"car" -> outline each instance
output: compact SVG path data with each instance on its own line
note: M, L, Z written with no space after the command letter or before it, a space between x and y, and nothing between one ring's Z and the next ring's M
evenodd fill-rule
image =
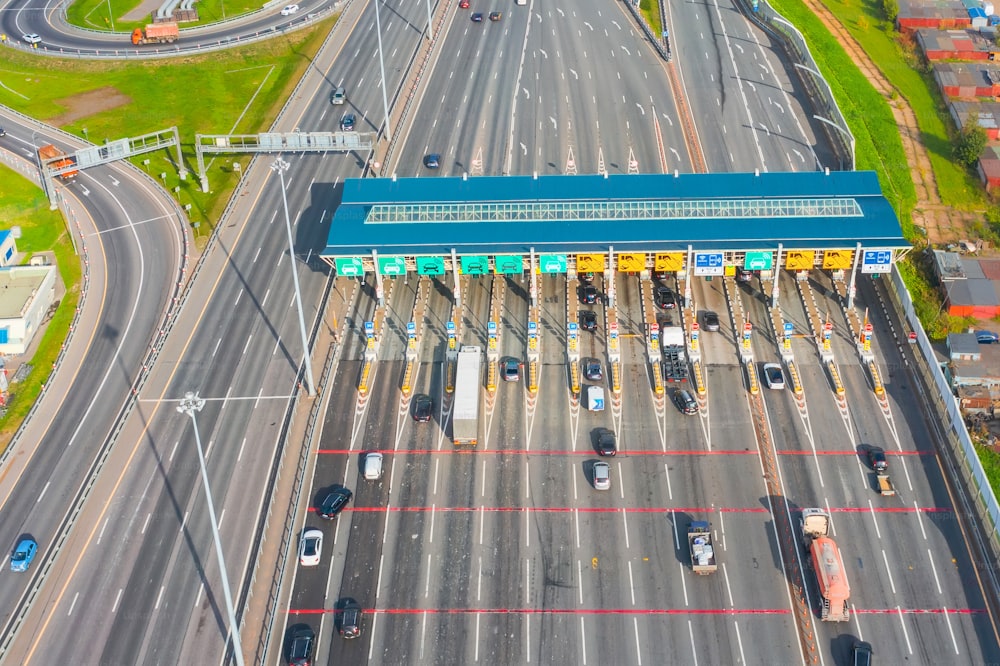
M318 512L321 518L331 519L335 518L352 498L352 494L350 490L342 487L328 494L322 503Z
M331 103L335 105L340 105L345 103L346 99L346 92L344 87L340 86L335 89L331 94Z
M23 41L32 45L37 44L41 42L41 39L38 34L32 33L22 35Z
M299 560L301 566L315 566L319 565L321 556L323 540L323 533L318 529L312 528L304 531L301 538L299 552Z
M501 20L502 18L502 13L500 12L490 12L489 17L490 21L497 22Z
M288 655L288 660L289 666L311 666L315 639L315 633L309 626L301 626L293 631L289 644Z
M429 395L423 394L417 394L413 400L413 420L419 422L429 422L431 419L434 405L433 400Z
M0 128L0 137L5 137L6 135L5 129L1 127Z
M867 456L872 469L878 472L883 472L887 470L888 465L884 449L877 446L869 446L867 449Z
M580 275L580 280L585 283L589 284L594 282L595 276L594 272L586 272Z
M668 272L664 271L655 271L652 276L657 280L662 281L668 279Z
M280 12L281 16L288 16L297 13L299 10L299 4L289 4L282 8Z
M599 430L597 438L597 450L599 455L612 457L616 455L617 451L615 433L608 429L603 428Z
M863 641L856 641L853 646L852 651L852 657L851 666L872 666L873 662L873 649L870 643Z
M742 268L736 267L736 279L740 282L749 282L753 276L753 273Z
M593 464L593 485L596 490L610 490L611 482L610 466L607 462L599 461Z
M356 119L354 114L349 113L344 115L340 123L341 131L347 132L355 130L355 125Z
M594 358L584 359L583 366L583 373L585 378L590 381L603 381L603 367L601 362L597 359Z
M470 8L470 0L460 0L459 4L459 8L462 9L466 9Z
M23 538L18 544L11 557L10 564L10 568L12 572L24 572L28 570L33 560L37 553L38 547L37 543L31 538Z
M595 304L597 301L597 288L590 284L588 284L583 287L582 292L582 299L583 303L588 304Z
M367 480L379 480L383 474L383 454L378 452L369 452L364 459L364 478Z
M699 405L691 392L685 389L678 389L673 394L673 400L675 404L681 412L687 415L692 415L698 413L699 409Z
M654 301L657 307L664 310L677 308L677 300L676 296L672 290L666 287L658 287L654 295Z
M512 357L508 357L501 362L501 374L504 381L509 382L517 382L520 378L520 363L518 359Z
M595 331L597 328L597 316L594 311L584 310L580 312L580 324L583 329L589 331Z
M474 22L480 22L480 24L483 20L483 15L484 14L476 12L478 13L473 13L471 16L471 20Z
M350 601L344 605L341 615L339 627L339 632L342 637L346 639L353 639L359 637L361 632L361 625L363 612L360 604L354 601Z
M720 322L718 314L713 311L707 311L703 313L702 320L702 325L705 331L716 332L720 330Z
M765 382L768 388L778 390L786 388L781 365L776 363L765 363L763 366L763 373Z
M438 169L440 161L440 154L427 154L424 159L424 166L429 169Z
M984 330L977 330L975 334L979 344L991 344L1000 343L1000 336L995 332Z

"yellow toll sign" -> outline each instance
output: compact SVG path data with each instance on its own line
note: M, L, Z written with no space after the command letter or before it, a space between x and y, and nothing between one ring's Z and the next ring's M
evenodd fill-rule
M814 251L789 251L786 255L786 262L785 266L787 270L811 270L814 266Z
M576 267L577 273L588 273L592 272L597 273L603 273L605 269L605 254L578 254L576 257Z
M645 269L646 255L642 253L621 253L617 255L617 271L627 273L637 273Z
M853 250L828 250L824 252L822 265L823 269L834 270L846 270L851 268L853 260Z
M683 270L684 266L684 258L685 256L683 252L675 252L671 253L657 253L655 257L654 266L654 270L658 272L675 272Z

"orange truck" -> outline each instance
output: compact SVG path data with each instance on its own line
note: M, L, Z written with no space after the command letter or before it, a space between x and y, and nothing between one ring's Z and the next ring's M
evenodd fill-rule
M51 169L56 170L76 166L76 160L57 147L51 144L47 144L38 148L38 154L40 159L43 164L47 164ZM61 173L60 176L63 180L68 180L78 175L78 170L74 169ZM55 160L50 162L49 160Z
M802 509L801 527L803 543L810 555L809 563L816 574L819 589L822 600L821 617L823 621L841 622L849 620L849 604L850 589L840 551L833 539L828 536L830 523L829 516L823 509L815 508Z
M179 29L177 23L172 22L168 23L149 24L144 28L136 28L132 33L131 40L134 45L153 44L171 44L179 38Z

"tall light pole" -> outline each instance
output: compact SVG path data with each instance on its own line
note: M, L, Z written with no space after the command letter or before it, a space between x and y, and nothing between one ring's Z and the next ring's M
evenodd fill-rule
M110 0L108 0L108 8L111 25L112 32L115 32L115 26L113 14Z
M287 203L287 199L283 175L290 165L279 156L272 164L270 168L278 173L280 179L285 220L291 263L291 267L304 355L304 362L306 374L307 390L309 396L315 396L315 388L311 365L311 358L305 324L302 303L296 266L292 232Z
M194 430L202 480L206 497L215 548L222 580L222 584L228 617L233 643L233 650L237 666L244 666L244 662L239 634L239 629L236 619L219 532L206 466L196 419L196 415L204 406L206 401L193 392L187 392L177 407L177 411L190 416Z
M387 101L387 83L385 73L381 32L380 23L379 0L374 0L375 7L379 60L382 83L382 93L385 119L386 137L386 141L391 141L391 129L388 102Z

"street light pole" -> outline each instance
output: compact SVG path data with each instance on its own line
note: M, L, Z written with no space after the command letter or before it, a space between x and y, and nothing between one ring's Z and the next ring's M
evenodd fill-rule
M385 119L386 137L386 141L391 141L392 134L391 133L389 110L387 99L387 83L385 73L381 32L380 23L379 0L374 1L375 6L378 46L379 60L382 83L382 93Z
M205 492L216 553L220 570L225 601L233 644L233 650L237 666L244 666L244 662L242 650L229 583L219 532L206 466L196 419L196 415L204 406L206 401L193 392L187 392L177 407L177 411L189 415L191 419L195 436L201 475Z
M110 0L108 0L108 8L110 20L111 24L112 32L115 32L115 26L113 14Z
M298 313L299 324L304 353L307 390L309 396L315 396L315 388L311 364L311 358L305 324L295 258L292 232L287 203L287 199L283 174L291 166L279 156L272 164L270 168L278 173L280 181L290 256L293 281Z

